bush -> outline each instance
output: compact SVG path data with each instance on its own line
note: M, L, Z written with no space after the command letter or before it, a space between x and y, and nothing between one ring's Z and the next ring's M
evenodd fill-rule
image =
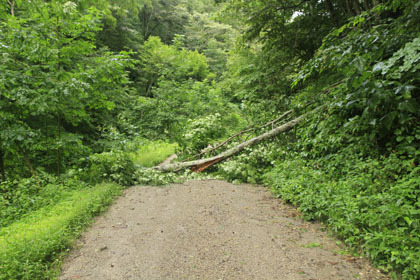
M184 152L193 153L197 153L208 146L209 144L222 137L226 132L226 126L223 122L220 113L215 113L215 114L206 116L198 119L188 121L187 126L185 130L186 131L182 136L183 140L181 146Z
M124 186L129 186L133 184L135 178L134 174L135 170L135 165L130 159L127 153L121 152L115 152L111 151L98 154L94 154L87 158L82 160L82 164L83 162L86 167L79 170L81 178L85 181L94 184L104 182L114 182Z
M306 161L299 159L277 162L274 169L266 175L266 183L271 186L274 193L286 200L299 207L307 219L315 219L323 221L348 245L361 249L364 254L370 257L377 266L386 271L392 271L395 277L406 279L417 279L420 274L420 177L420 168L407 164L393 156L380 159L352 159L342 165L340 173L336 171L330 174L319 168L319 163L315 161ZM334 174L344 174L344 176L334 176ZM337 161L329 165L337 165ZM343 158L338 154L337 159Z
M59 261L60 254L66 250L78 236L81 231L90 221L91 217L103 210L105 206L111 203L115 197L121 193L122 188L115 184L106 184L82 190L78 190L74 191L61 201L53 206L47 206L36 211L23 219L8 226L0 230L0 280L27 279L49 279L54 276L55 271L54 268Z
M242 182L253 183L263 183L263 177L264 173L271 169L275 159L285 152L275 144L277 143L262 143L255 147L247 148L240 154L231 159L224 162L218 165L218 173L226 179L230 181L241 183Z
M211 174L193 172L190 170L186 170L182 173L180 172L176 173L170 172L163 172L151 169L143 168L139 168L136 172L137 184L145 185L160 186L175 183L182 183L186 181L193 180L201 180L218 179L222 179L218 176L215 176Z
M138 168L135 173L136 177L136 183L142 185L147 185L160 186L169 184L174 183L180 183L184 182L185 178L182 175L170 172L161 172L156 170L145 168Z

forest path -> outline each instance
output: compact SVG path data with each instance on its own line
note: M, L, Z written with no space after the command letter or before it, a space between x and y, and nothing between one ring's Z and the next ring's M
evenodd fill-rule
M259 279L323 279L388 279L376 271L364 260L334 253L340 250L335 240L329 237L319 224L304 222L294 208L273 197L267 189L259 186L245 185L234 185L223 181L209 180L207 181L192 181L184 184L172 185L162 188L143 186L133 187L127 190L103 216L99 217L89 230L83 235L78 244L65 261L60 279L64 280L83 279L117 280L122 279L167 280L184 279Z

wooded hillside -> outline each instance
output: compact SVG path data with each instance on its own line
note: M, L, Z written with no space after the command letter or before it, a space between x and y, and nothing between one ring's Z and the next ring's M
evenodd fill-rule
M100 197L93 210L111 201L122 187L140 183L165 183L184 178L185 174L162 174L150 168L176 151L181 162L199 153L201 158L215 156L220 153L231 154L206 171L208 175L219 175L230 181L266 184L278 196L298 207L307 219L322 220L336 236L358 253L369 257L375 265L397 279L420 279L420 124L420 2L411 0L294 0L290 1L268 0L106 0L40 1L5 0L0 3L0 218L0 236L6 236L9 227L19 227L26 217L40 213L49 205L56 205L87 190L86 199ZM8 270L0 279L35 279L51 272L55 259L68 245L63 241L27 253L28 248L16 246L14 253L3 251L0 237L0 267ZM230 153L239 144L274 131L294 119L298 121L274 137L266 137L260 144ZM292 110L282 122L269 122ZM22 254L30 256L26 262L20 261Z

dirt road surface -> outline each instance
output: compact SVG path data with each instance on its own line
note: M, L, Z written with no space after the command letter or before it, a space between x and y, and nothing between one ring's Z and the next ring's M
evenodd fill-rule
M250 280L279 279L283 280L294 279L320 280L335 279L387 279L364 260L340 254L337 240L330 238L319 224L304 222L294 208L273 197L268 190L260 186L242 185L233 185L223 181L210 180L206 181L193 181L180 185L173 185L162 188L142 186L129 188L104 215L98 218L92 226L82 237L63 265L61 280L87 279L114 280L126 279L151 280L204 279L213 280L242 279Z

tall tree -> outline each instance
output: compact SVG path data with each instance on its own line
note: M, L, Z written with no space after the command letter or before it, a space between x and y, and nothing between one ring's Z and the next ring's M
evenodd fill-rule
M60 174L65 163L76 158L83 153L82 143L83 137L74 128L84 122L89 122L94 113L99 110L106 111L114 107L112 94L121 89L121 85L126 82L123 59L106 53L95 53L95 35L99 28L100 19L97 9L90 9L83 13L78 11L76 3L55 1L49 2L39 1L21 2L15 15L5 16L0 26L0 61L0 97L1 117L0 148L6 158L23 159L32 175L36 166L43 166ZM98 67L98 63L107 63ZM108 91L113 86L113 92Z

